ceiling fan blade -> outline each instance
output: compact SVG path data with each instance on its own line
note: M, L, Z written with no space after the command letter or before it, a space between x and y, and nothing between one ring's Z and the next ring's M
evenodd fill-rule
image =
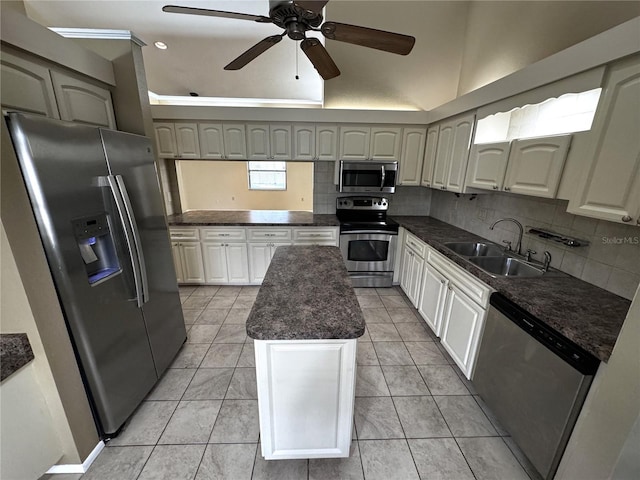
M224 67L224 70L239 70L270 48L282 40L282 35L273 35L262 40L258 43L250 48Z
M301 41L301 48L324 80L328 80L340 75L340 71L320 41L316 38L307 38Z
M297 6L305 10L313 12L316 14L320 14L325 6L329 0L308 0L304 1L300 0L301 1L293 1Z
M402 55L406 55L410 53L415 43L415 37L375 29L334 22L325 22L320 29L326 38L394 53Z
M240 13L206 9L189 7L171 5L167 5L162 8L163 12L208 16L237 19L254 21L262 23L272 23L271 19L263 16Z

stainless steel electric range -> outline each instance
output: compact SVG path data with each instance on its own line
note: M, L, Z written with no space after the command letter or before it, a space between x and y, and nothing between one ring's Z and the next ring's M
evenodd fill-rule
M395 255L398 232L398 224L392 220L386 218L390 200L384 197L366 196L351 196L337 198L336 205L336 214L340 221L340 234L339 245L354 287L388 287L392 286L395 263Z

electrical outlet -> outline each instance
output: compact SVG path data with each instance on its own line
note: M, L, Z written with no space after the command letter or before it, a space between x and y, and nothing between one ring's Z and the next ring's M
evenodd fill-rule
M484 208L478 208L477 211L477 218L481 220L486 220L487 218L488 213L488 209Z

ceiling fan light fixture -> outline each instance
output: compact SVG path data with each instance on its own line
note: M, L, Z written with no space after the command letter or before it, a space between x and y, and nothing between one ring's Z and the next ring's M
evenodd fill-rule
M165 50L168 48L167 44L161 41L156 41L154 44L155 47L161 50Z

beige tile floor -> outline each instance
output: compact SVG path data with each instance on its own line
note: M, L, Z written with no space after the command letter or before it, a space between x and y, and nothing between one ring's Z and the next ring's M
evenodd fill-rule
M500 427L445 351L398 288L356 290L367 324L367 332L358 340L356 397L351 457L344 459L265 461L260 454L253 343L245 334L245 322L259 287L181 287L181 295L189 338L170 368L132 417L119 437L111 440L85 475L56 475L52 480L103 480L306 479L368 479L512 480L538 478L506 432Z

